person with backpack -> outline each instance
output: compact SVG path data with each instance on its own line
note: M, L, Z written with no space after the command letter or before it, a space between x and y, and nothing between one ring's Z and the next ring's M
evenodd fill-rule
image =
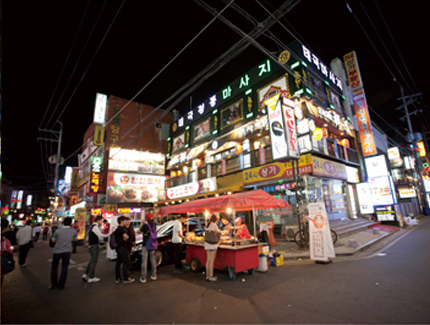
M88 283L99 282L101 278L95 277L95 269L97 264L99 252L99 238L105 238L109 237L109 234L102 234L100 227L102 223L103 217L101 216L96 216L93 224L89 227L88 238L88 250L90 254L90 260L82 277L82 280L88 282Z
M146 277L148 254L150 259L151 267L151 280L155 281L157 279L156 272L156 268L155 251L158 246L156 224L153 219L154 219L153 214L149 213L145 216L147 223L143 223L139 229L137 234L143 234L143 240L144 244L142 247L142 253L141 270L141 274L140 283L146 283Z
M5 275L13 271L15 267L15 262L13 254L13 249L10 242L4 234L9 231L10 231L9 222L7 219L1 219L1 256L2 260L1 275L1 285L2 287L3 280Z

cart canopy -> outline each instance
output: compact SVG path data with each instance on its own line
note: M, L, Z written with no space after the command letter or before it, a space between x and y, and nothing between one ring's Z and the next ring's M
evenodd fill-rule
M229 208L239 211L243 211L255 209L282 208L292 208L285 200L277 199L273 196L260 189L261 190L256 190L209 198L196 200L172 206L167 206L160 209L159 213L163 214L180 213L193 213L204 212L207 210L211 212L224 212Z

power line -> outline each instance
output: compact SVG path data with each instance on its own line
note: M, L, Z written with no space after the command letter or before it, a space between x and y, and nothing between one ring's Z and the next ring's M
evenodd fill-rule
M403 65L405 68L415 88L418 89L418 88L402 56L393 37L388 25L384 17L376 0L375 1L375 3L378 10L384 23L392 41L401 60Z
M114 17L111 22L111 23L102 39L97 48L86 69L78 83L69 99L54 124L59 121L59 120L69 104L86 75L91 65L99 51L106 38L112 27L122 8L125 2L125 0L123 0Z
M65 70L65 68L69 60L71 53L72 52L80 30L81 30L82 25L88 10L91 0L90 0L87 5L87 6L83 15L77 31L66 59L54 90L47 107L41 121L39 128L41 128L47 113L48 113L51 104L58 87L61 79ZM58 104L53 113L54 115L56 108L57 110ZM59 102L62 99L60 98Z

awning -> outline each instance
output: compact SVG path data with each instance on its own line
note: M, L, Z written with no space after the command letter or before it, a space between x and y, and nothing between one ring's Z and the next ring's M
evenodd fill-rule
M254 190L256 191L251 191L222 196L196 200L173 206L162 207L159 212L162 214L179 213L192 213L203 212L207 210L211 212L223 212L230 208L239 211L245 211L255 209L282 208L292 208L285 200L278 199L262 190Z

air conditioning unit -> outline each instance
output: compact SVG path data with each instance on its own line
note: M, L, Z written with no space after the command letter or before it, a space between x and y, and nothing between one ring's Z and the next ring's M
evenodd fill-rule
M286 226L284 232L286 240L290 241L294 241L294 237L295 233L299 230L299 227L297 226Z

